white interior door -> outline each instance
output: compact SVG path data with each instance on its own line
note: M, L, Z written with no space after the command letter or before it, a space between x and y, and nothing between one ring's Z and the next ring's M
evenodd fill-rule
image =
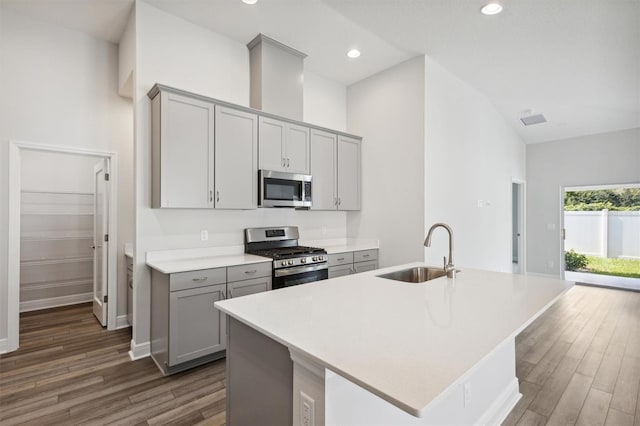
M513 273L518 274L524 274L524 218L524 184L520 182L512 182L512 257Z
M93 312L102 326L107 326L108 293L107 289L108 277L108 213L109 209L108 200L108 160L104 159L94 166L94 240L93 247L94 251L93 280Z

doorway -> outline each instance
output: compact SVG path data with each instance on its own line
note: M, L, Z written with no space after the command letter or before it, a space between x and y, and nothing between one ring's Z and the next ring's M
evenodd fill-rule
M116 328L116 305L108 303L108 299L117 300L116 221L117 202L116 185L110 185L110 181L115 181L116 153L82 150L72 148L11 141L10 145L9 172L9 245L13 248L8 255L8 352L19 347L19 313L24 311L93 301L96 317L101 324L111 330Z
M512 195L512 201L511 206L512 210L511 243L511 254L512 272L515 274L523 274L526 272L525 261L525 245L524 241L525 237L525 182L517 179L512 179L511 191Z
M561 249L561 270L565 279L588 285L640 290L640 184L618 184L616 185L596 185L562 188L561 218L562 222Z

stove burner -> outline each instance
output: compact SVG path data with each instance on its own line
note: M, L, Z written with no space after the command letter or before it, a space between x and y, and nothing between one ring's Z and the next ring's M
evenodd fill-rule
M258 250L250 250L249 253L261 256L268 257L275 259L291 258L296 257L305 256L309 254L326 254L325 250L321 248L310 247L304 246L296 246L292 247L287 247L277 248Z

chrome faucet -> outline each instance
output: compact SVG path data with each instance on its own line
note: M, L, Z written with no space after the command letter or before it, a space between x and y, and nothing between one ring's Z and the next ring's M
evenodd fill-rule
M456 270L453 261L453 232L450 226L444 223L436 223L432 225L427 234L424 244L425 247L431 247L431 240L433 232L436 228L441 227L447 230L449 238L449 252L448 263L446 255L444 258L444 269L446 273L448 278L454 278L456 274Z

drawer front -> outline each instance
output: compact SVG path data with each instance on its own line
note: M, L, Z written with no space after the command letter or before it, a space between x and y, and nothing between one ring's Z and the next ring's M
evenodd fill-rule
M378 250L376 249L372 249L370 250L366 250L358 251L354 252L354 262L360 262L376 260L378 259Z
M247 295L268 291L272 289L272 278L270 277L265 277L241 281L227 283L227 294L228 298L235 298Z
M235 266L227 268L227 278L228 282L238 281L262 277L272 276L272 264L271 260L266 262Z
M354 273L353 267L352 263L347 265L329 267L328 270L328 277L329 279L344 276L350 275Z
M328 257L328 266L336 266L348 264L353 263L354 259L353 252L345 252L343 253L330 254Z
M354 267L355 273L359 273L368 271L372 271L378 268L376 259L372 261L358 262L354 263Z
M170 274L170 291L175 291L226 283L226 268L217 268L211 269Z

